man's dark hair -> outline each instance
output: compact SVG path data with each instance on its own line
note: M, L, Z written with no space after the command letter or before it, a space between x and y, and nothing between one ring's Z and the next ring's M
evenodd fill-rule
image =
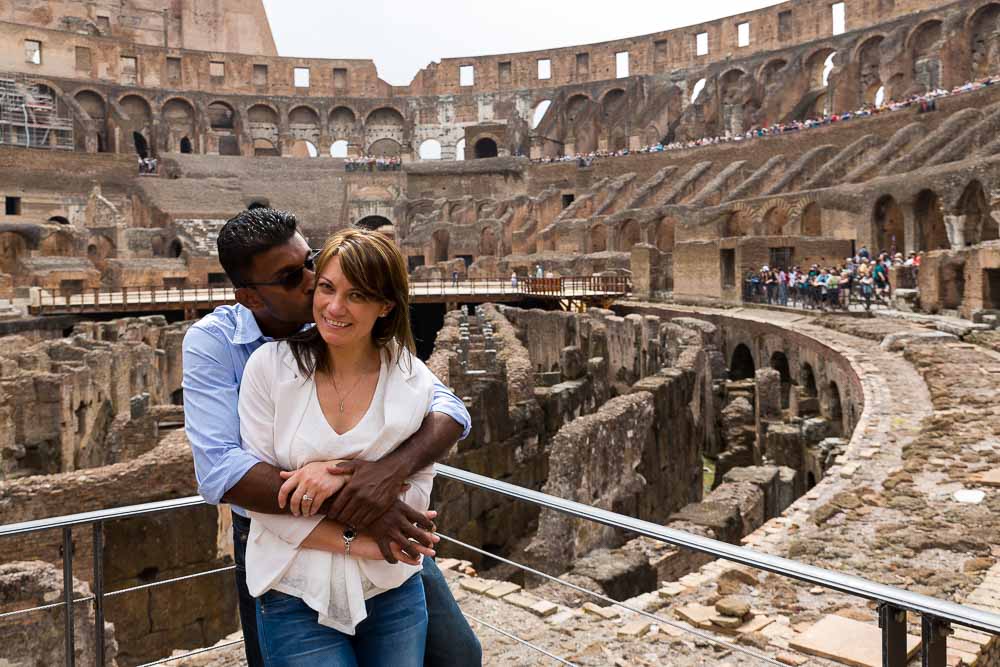
M247 273L255 256L288 242L296 232L297 224L295 216L289 212L266 208L257 208L243 211L226 222L219 234L217 242L219 261L229 279L236 288L248 281Z

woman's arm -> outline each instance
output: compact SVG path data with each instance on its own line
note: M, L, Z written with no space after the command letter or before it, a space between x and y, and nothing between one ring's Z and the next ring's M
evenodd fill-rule
M300 547L336 553L345 553L346 549L344 537L344 525L325 518L319 523L307 537L301 542ZM361 532L351 543L350 556L364 560L385 560L375 539ZM407 554L398 545L392 544L393 555L401 562L412 565L418 565L420 560ZM430 557L435 556L436 552L432 549L416 543L412 543L412 549L423 555ZM437 513L428 512L428 518L432 519ZM441 539L435 535L431 538L435 543Z

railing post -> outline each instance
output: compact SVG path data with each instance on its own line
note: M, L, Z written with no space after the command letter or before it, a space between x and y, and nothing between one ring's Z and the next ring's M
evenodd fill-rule
M63 543L62 547L64 587L64 605L65 663L68 667L72 667L75 663L73 599L73 551L72 528L67 526L63 528Z
M946 667L947 638L950 633L950 624L934 617L924 614L921 619L922 633L922 667Z
M882 661L883 667L905 667L907 662L906 629L906 611L888 604L884 603L879 606L879 623L882 633Z
M97 667L105 667L104 605L103 540L103 522L98 521L93 524L93 585L95 620L95 663Z

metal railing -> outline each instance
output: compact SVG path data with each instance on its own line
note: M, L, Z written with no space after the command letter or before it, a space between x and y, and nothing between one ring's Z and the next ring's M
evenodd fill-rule
M575 517L619 529L665 543L877 603L882 637L882 663L884 667L904 667L907 663L906 613L921 614L922 640L922 664L927 667L945 667L947 638L952 624L1000 636L1000 615L874 582L855 576L825 569L663 526L528 489L444 465L437 465L437 474L471 486ZM136 590L231 570L231 566L111 592L104 591L103 562L103 523L110 520L140 516L205 504L199 496L38 520L0 526L0 539L42 531L61 529L63 538L63 601L0 614L0 619L58 607L65 607L66 665L74 665L74 642L73 605L92 601L94 605L96 665L104 666L104 602L106 598ZM771 664L781 664L767 656L743 646L727 643L711 635L566 582L553 576L503 558L442 534L443 539L634 612ZM72 527L93 525L93 595L73 598L72 549ZM498 631L564 664L572 664L527 641L473 618L477 622ZM187 654L163 659L150 664L158 664L234 644L230 642Z
M205 285L185 287L138 287L50 290L32 287L29 308L32 315L103 312L175 310L206 310L221 305L235 303L235 290L230 286ZM413 301L467 301L510 300L535 297L579 300L612 298L630 293L631 283L629 276L575 276L555 278L500 278L496 277L476 278L443 278L435 280L410 281L410 294Z

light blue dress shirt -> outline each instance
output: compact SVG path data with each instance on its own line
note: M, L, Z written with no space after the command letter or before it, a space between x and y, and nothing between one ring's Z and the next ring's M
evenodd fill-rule
M199 494L210 504L219 504L224 494L235 485L259 460L242 448L238 414L239 390L246 364L253 352L272 338L263 335L251 311L238 304L234 306L221 306L188 329L183 342L183 392L186 433L192 449ZM462 439L469 434L471 420L464 403L437 380L429 412L446 413L463 427ZM246 517L245 510L234 506L233 510Z

